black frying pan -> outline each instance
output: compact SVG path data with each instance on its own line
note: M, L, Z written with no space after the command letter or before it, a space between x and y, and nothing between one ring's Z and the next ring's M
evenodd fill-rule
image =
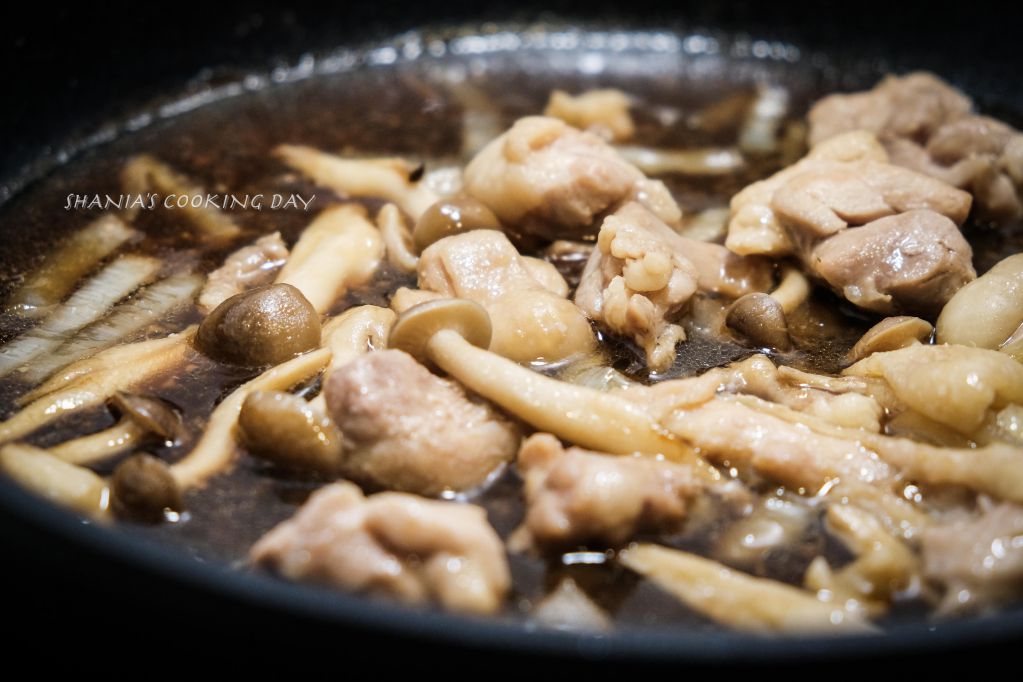
M238 655L255 662L274 654L282 641L307 650L309 662L337 656L371 659L379 665L405 661L484 663L491 672L507 665L554 657L579 661L637 660L721 664L753 664L922 655L932 663L967 647L972 656L1008 653L1023 638L1023 610L988 618L941 624L908 623L881 638L772 640L732 634L628 633L599 637L528 631L519 627L408 609L340 594L326 599L322 591L233 572L227 567L202 563L131 533L113 532L85 524L0 480L0 539L8 584L15 585L5 602L5 618L32 641L59 635L61 640L95 642L97 646L146 643L176 651L206 644L241 646ZM377 40L417 27L509 17L462 2L446 2L442 7L379 1L349 7L267 10L244 6L136 6L118 11L44 7L23 20L5 22L0 48L5 66L0 126L6 133L0 154L0 203L52 168L106 122L118 120L161 94L178 92L206 68L206 79L293 61L301 54ZM820 52L839 83L852 87L870 83L883 71L929 67L967 91L989 111L1023 111L1023 89L1016 86L1023 59L1018 50L1018 20L1000 10L948 4L806 3L655 4L634 1L616 10L599 2L559 6L558 17L542 17L549 27L583 25L711 31L783 40L801 47L804 57ZM520 10L514 19L534 21L541 15Z

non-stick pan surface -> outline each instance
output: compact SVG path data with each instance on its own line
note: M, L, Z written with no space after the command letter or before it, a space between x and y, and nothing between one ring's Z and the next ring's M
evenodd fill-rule
M743 664L888 657L921 653L931 659L967 648L975 655L1005 653L1023 638L1023 611L1015 610L994 617L942 624L908 623L874 638L773 640L728 633L637 632L598 636L533 631L511 624L465 619L433 612L415 612L385 603L283 583L193 559L142 536L85 524L0 479L0 529L8 591L8 622L19 622L22 635L114 644L140 640L178 650L222 644L253 662L274 655L274 643L286 641L320 657L333 648L354 659L371 655L381 666L401 660L464 660L467 653L521 663L544 657L589 661L632 660ZM263 10L247 6L134 8L121 13L56 7L4 26L2 48L8 72L0 123L8 135L0 151L0 203L80 149L98 141L93 133L164 96L236 74L296 63L300 55L377 42L415 28L473 23L468 32L497 30L479 21L510 16L456 1L437 9L413 3L377 3L327 9ZM585 29L631 28L768 40L798 47L802 59L820 55L819 66L838 74L838 86L856 87L887 71L930 67L970 93L992 111L1023 112L1023 90L1015 85L1023 60L1013 42L1015 18L997 11L937 3L892 7L876 4L798 3L766 9L761 2L708 6L638 2L629 11L600 5L566 6L554 17L520 9L507 25L539 32ZM401 652L398 658L381 657L379 651Z

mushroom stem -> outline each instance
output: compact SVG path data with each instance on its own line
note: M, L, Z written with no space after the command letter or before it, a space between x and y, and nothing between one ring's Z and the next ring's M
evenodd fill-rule
M293 285L305 296L319 313L325 313L338 297L344 294L348 287L361 283L370 277L376 269L384 250L382 238L376 227L366 219L364 208L353 205L341 205L326 209L307 227L293 249L287 262L275 281Z
M779 304L786 315L790 314L804 302L810 293L810 285L804 274L796 268L791 266L785 266L782 270L782 278L779 284L770 294Z
M82 465L97 463L134 448L143 438L147 431L130 418L125 417L109 428L92 434L69 440L48 449L49 453L68 463Z
M640 405L614 395L566 383L541 375L493 353L474 346L455 331L444 329L434 334L427 343L426 352L430 360L472 391L490 400L535 428L581 446L615 454L629 454L637 452L656 453L673 460L682 460L689 452L688 447L668 434Z
M330 361L331 353L329 349L321 348L288 361L270 369L238 388L219 404L212 414L202 437L193 450L181 460L171 466L171 471L181 490L201 485L210 477L220 472L230 464L236 454L235 429L240 411L247 397L254 391L285 390L319 372Z
M419 257L412 251L412 234L398 208L394 203L388 203L379 210L376 219L376 223L385 244L387 260L389 264L405 272L415 273L418 268Z
M26 488L53 501L95 518L101 519L107 517L109 504L109 488L105 480L91 471L65 461L44 450L23 444L9 444L0 448L0 470Z

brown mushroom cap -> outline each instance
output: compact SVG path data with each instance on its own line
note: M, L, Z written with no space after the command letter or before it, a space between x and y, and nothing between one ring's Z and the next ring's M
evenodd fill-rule
M438 332L444 330L454 330L470 343L484 349L489 347L492 335L492 328L489 314L479 303L465 299L441 299L423 303L410 308L399 316L389 332L388 347L405 351L421 362L428 361L427 348L430 339Z
M895 350L930 339L934 329L930 323L920 318L911 316L893 316L884 319L869 329L852 348L847 356L847 360L850 364L860 360L874 353Z
M495 214L486 206L476 199L464 195L439 201L427 208L417 221L412 234L414 248L420 253L432 244L445 237L477 229L486 229L501 230L501 225Z
M159 521L163 516L165 510L183 510L183 501L181 491L169 467L161 460L151 455L143 453L128 458L118 465L113 474L111 481L111 501L114 509L119 515L150 522Z
M320 346L321 326L318 313L300 290L289 284L279 283L253 289L231 297L214 309L200 325L195 337L195 345L199 351L216 360L246 367L260 367L278 364Z
M340 467L343 450L340 432L332 421L299 396L279 391L257 391L247 396L239 414L239 432L243 445L255 456L288 469L326 473L336 473Z
M784 311L780 303L770 295L758 292L745 295L734 302L728 312L726 319L727 326L758 345L785 351L792 347Z
M111 399L111 404L125 417L129 418L137 425L149 433L155 434L164 440L174 442L180 439L182 432L182 420L180 414L166 402L160 399L119 391Z

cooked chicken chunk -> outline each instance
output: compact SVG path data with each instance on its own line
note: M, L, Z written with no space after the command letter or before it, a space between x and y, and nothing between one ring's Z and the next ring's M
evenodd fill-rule
M681 212L662 183L649 180L635 167L621 157L597 135L580 131L555 118L543 117L526 117L516 122L511 129L488 144L467 166L464 177L466 191L489 207L507 228L548 239L584 237L595 233L601 216L626 200L637 199L649 207L663 220L672 224L681 218Z
M352 590L388 595L404 602L416 604L432 601L451 611L486 614L498 611L511 583L503 544L488 523L484 510L474 505L428 500L403 493L381 493L366 498L354 483L333 483L316 492L291 520L283 522L264 536L251 550L252 561L272 568L291 580L310 580Z
M483 484L494 471L514 457L519 441L518 430L486 404L471 400L457 383L436 377L406 353L396 350L383 350L365 354L336 370L326 380L324 392L329 413L342 431L345 447L344 471L347 475L382 487L433 496L446 491L463 491Z
M936 179L887 163L885 152L869 133L855 132L834 137L816 148L803 160L763 181L752 184L733 198L727 245L738 253L798 254L807 272L823 280L856 305L878 312L935 313L963 285L974 278L971 249L956 227L966 219L970 205L970 195Z
M676 344L686 338L682 327L674 323L696 290L738 296L768 285L770 280L769 265L757 259L737 256L719 245L701 242L680 236L640 204L631 201L603 221L598 237L597 248L591 253L575 296L576 303L588 316L602 324L613 333L633 339L645 350L648 367L658 371L666 369L674 362Z
M552 273L546 269L541 273L537 266L521 256L504 234L493 230L474 230L439 240L426 249L419 258L419 288L449 297L470 299L484 306L489 312L493 327L491 350L516 361L559 360L574 354L589 351L596 342L586 317L572 302L553 292ZM538 281L536 274L544 275L545 283ZM557 288L567 292L567 285Z
M943 585L947 590L942 609L945 613L969 610L978 611L1019 596L1023 589L1023 508L1015 504L1002 503L974 519L933 526L925 530L922 536L922 547L926 577Z
M236 251L229 255L222 266L208 275L206 283L198 298L198 305L205 312L210 312L224 301L235 295L256 287L271 283L279 270L288 258L289 253L279 233L275 232L260 238L255 242Z
M688 502L699 490L699 482L688 467L642 456L611 456L573 447L565 450L556 438L548 434L535 434L524 442L518 456L518 466L524 477L527 514L518 539L528 544L546 548L568 547L590 543L613 546L622 544L638 533L677 529L685 518Z
M960 288L977 277L971 261L972 250L954 223L938 213L926 210L915 210L876 220L858 228L844 230L814 247L807 257L811 270L852 303L862 308L882 313L910 312L934 317Z
M871 90L859 93L831 95L818 102L809 113L811 145L851 130L866 130L876 134L890 154L892 163L921 172L968 191L973 195L979 218L1005 224L1023 214L1023 134L997 120L972 114L973 104L969 98L931 74L914 73L901 77L888 76Z

